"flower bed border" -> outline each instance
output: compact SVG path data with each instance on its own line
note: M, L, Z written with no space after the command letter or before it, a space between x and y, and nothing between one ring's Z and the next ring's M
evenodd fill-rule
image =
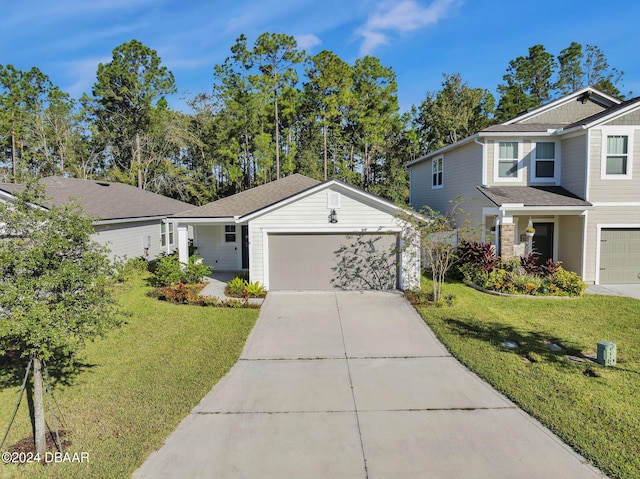
M477 285L465 279L462 279L464 284L486 294L504 297L515 298L545 299L567 299L574 300L580 298L580 296L570 296L548 295L538 295L516 294L504 293L492 290L488 290Z

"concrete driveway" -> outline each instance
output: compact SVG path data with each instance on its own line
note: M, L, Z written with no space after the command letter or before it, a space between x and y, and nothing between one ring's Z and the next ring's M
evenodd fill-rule
M269 478L279 479L418 478L594 478L603 477L556 437L453 359L401 294L364 292L271 292L265 301L258 321L244 349L241 359L176 429L156 452L134 473L133 478Z

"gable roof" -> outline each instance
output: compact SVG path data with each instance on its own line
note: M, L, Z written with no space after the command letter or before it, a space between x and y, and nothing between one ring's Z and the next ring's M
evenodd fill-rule
M199 207L182 212L178 216L182 218L231 218L244 216L258 211L308 189L319 184L319 181L300 174L294 174L288 176L218 200Z
M511 204L523 205L525 207L570 207L587 208L592 206L590 203L580 198L562 187L556 186L493 186L489 188L477 187L478 190L497 206L501 206Z
M163 216L171 215L192 208L191 204L146 191L133 186L120 183L59 177L47 177L39 181L45 186L45 196L50 200L50 204L40 205L46 207L52 204L58 206L65 204L75 198L86 214L100 220L116 220ZM24 190L24 184L0 183L0 189L10 194L14 194Z
M612 107L606 109L600 112L563 127L564 132L576 128L583 127L583 128L596 125L596 124L608 121L614 117L628 112L628 110L632 110L636 107L640 107L640 97L635 97Z

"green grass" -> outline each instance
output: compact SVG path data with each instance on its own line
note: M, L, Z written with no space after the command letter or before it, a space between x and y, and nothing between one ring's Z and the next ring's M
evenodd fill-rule
M444 285L443 294L456 296L452 306L432 307L417 307L420 314L455 357L540 421L578 452L611 477L640 479L640 301L622 297L587 295L577 299L537 299L497 297L481 293L459 283L451 282ZM566 355L595 355L599 341L613 341L617 346L617 366L605 368L593 362L575 364L567 360ZM552 339L566 348L563 352L551 352L546 345ZM522 347L515 351L506 349L501 343L507 340L516 341ZM431 282L423 281L423 289L431 291Z
M252 309L223 309L175 305L144 296L149 289L140 278L123 285L120 301L130 316L122 328L112 331L107 338L89 343L80 356L80 365L69 386L57 381L53 394L63 413L72 444L66 449L71 452L89 452L89 463L56 465L44 467L37 464L0 466L0 477L31 478L112 478L129 477L151 452L161 446L165 438L236 361L260 311ZM16 371L9 371L6 367L0 370L0 427L2 436L14 407L22 377L15 379ZM32 433L25 397L3 449Z

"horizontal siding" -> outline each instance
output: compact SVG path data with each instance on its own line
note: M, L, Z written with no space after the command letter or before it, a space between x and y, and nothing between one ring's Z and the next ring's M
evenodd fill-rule
M411 204L417 211L426 206L442 213L448 212L451 208L451 200L460 197L465 199L462 209L473 216L472 221L476 224L480 224L482 207L491 205L488 201L476 188L482 184L482 146L473 142L443 153L443 188L431 189L431 161L427 161L411 167Z
M340 207L336 209L338 222L333 224L328 221L330 211L327 207L327 191L324 190L277 209L250 221L249 226L250 254L250 273L252 281L259 281L266 284L264 265L265 261L265 246L263 241L265 230L271 230L275 228L282 232L304 229L310 231L330 233L347 231L372 233L383 229L400 227L402 223L397 217L395 213L384 211L385 207L376 202L368 200L345 190L336 189L340 194Z
M606 135L615 133L615 130L604 130L594 129L590 130L590 146L591 144L589 173L590 177L590 183L588 199L590 202L633 201L640 201L640 128L635 130L633 137L633 149L631 152L631 159L632 177L629 179L602 179L601 177L603 158L603 149L607 146L602 144L606 139Z
M239 264L239 258L241 258L241 226L236 224L236 243L225 243L225 225L203 225L197 227L197 254L203 258L203 263L214 268L214 271L235 271L241 269L241 261Z
M151 246L148 253L148 259L153 259L163 252L168 250L162 247L161 240L161 221L148 221L146 222L139 222L122 224L98 225L95 227L96 233L93 237L96 241L106 246L110 251L109 256L113 259L116 257L127 258L129 259L144 256L144 239L147 235L151 237ZM174 231L174 247L177 243L177 235Z
M557 257L565 269L576 273L582 276L582 260L584 217L580 216L558 216L557 230L558 245L557 249L558 253Z
M566 139L561 142L561 186L578 196L584 199L586 194L586 175L587 143L587 134Z

